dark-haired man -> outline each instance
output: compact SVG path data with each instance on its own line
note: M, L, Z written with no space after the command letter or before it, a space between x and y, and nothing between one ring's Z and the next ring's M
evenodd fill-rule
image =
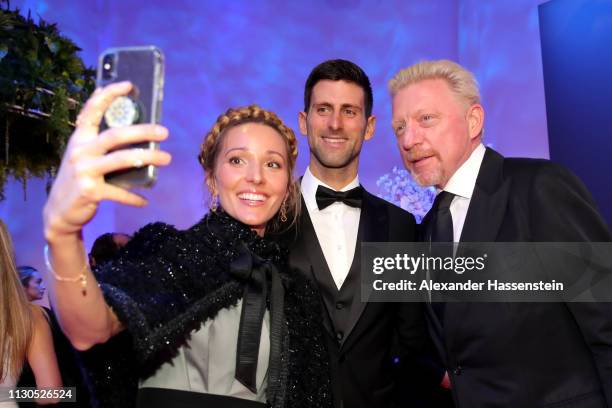
M90 266L93 267L106 262L115 257L121 248L127 244L131 238L128 234L114 232L116 233L105 233L97 237L92 246L89 258Z
M415 221L413 215L370 194L360 186L357 171L362 144L373 137L376 119L372 114L373 97L369 79L362 69L353 63L345 60L331 60L322 63L313 69L306 82L304 97L304 111L299 113L300 131L307 136L310 149L310 163L301 181L302 199L302 216L296 229L286 234L287 242L291 242L290 265L314 280L319 289L323 302L324 314L323 318L331 361L332 386L335 408L358 408L391 407L393 390L392 343L396 335L403 351L419 349L425 341L421 305L411 304L400 313L398 304L371 303L361 302L360 261L360 242L394 242L415 240Z

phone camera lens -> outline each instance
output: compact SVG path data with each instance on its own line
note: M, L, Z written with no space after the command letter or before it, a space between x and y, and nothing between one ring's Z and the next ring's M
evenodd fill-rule
M115 66L114 55L112 54L108 54L103 57L102 62L102 73L103 79L109 80L114 78L115 74Z

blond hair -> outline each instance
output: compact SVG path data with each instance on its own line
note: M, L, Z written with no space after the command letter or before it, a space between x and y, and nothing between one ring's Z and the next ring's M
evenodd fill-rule
M27 356L27 352L30 342L33 328L32 323L33 319L29 303L19 279L15 264L12 241L7 227L4 222L0 219L0 383L9 375L17 377L20 373Z
M478 84L473 74L462 66L450 60L435 60L431 61L422 61L399 71L388 83L388 88L392 98L398 91L407 86L428 79L441 79L446 81L452 91L467 102L468 106L476 104L480 104L480 93Z
M259 123L270 127L278 132L285 142L287 155L289 163L287 167L288 175L287 195L282 205L287 209L287 222L281 221L280 211L269 221L267 231L275 231L292 226L296 221L299 215L301 200L299 186L293 178L293 172L297 157L297 147L298 143L293 130L286 126L274 112L268 111L256 105L228 109L224 114L220 115L210 131L206 135L201 145L198 159L205 172L208 179L212 179L219 152L225 135L228 129L246 123Z

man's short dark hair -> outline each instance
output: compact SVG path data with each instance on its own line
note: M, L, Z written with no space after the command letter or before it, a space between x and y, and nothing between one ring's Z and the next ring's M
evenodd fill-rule
M308 112L310 105L313 87L320 81L325 80L337 81L342 80L354 83L361 87L364 93L365 110L366 118L370 117L372 113L373 101L373 97L372 90L369 78L361 68L355 64L349 61L340 59L326 61L316 66L311 72L306 81L304 93L304 111Z
M93 266L107 262L116 256L121 248L115 240L115 235L124 235L130 237L126 234L120 233L105 233L96 238L93 244L89 256L90 265Z

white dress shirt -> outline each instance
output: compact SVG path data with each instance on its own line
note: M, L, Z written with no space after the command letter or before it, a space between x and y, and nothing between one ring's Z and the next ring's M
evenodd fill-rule
M443 189L443 190L455 195L450 206L450 210L453 222L453 237L454 242L459 242L474 189L478 175L486 150L485 146L481 142L470 156L451 177Z
M324 256L337 288L340 289L347 276L354 257L361 210L347 205L341 202L336 202L322 210L319 210L316 201L316 192L319 185L335 190L315 177L307 167L301 182L301 191L311 220ZM356 176L351 182L338 191L346 191L359 186L359 180Z

